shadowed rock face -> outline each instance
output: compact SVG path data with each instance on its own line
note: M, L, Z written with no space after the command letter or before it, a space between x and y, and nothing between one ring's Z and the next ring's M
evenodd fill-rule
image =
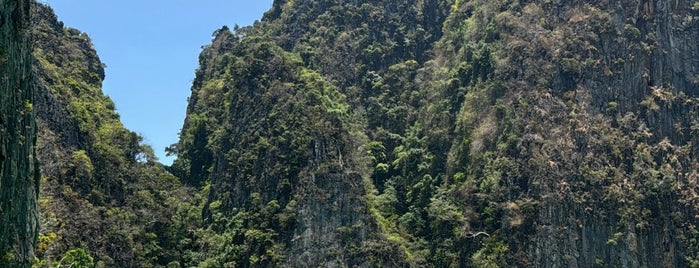
M28 39L29 1L21 0L1 0L0 5L0 267L28 267L33 259L38 230L37 200L39 177L37 163L35 159L34 146L36 140L31 85L31 59Z

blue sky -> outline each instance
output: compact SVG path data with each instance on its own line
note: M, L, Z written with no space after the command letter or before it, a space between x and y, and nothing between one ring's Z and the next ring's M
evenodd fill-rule
M50 0L41 2L49 4L66 26L76 28L90 35L99 57L107 66L103 90L114 102L123 122L127 128L142 135L146 143L152 146L161 162L169 165L173 159L165 157L164 148L177 141L177 135L181 128L195 70L198 66L198 57L202 46L210 43L212 33L224 25L250 25L271 7L272 0L213 0L179 1L151 0L141 1Z

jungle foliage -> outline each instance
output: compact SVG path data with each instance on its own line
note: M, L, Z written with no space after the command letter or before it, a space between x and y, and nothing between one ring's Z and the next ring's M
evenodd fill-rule
M280 0L254 25L229 29L227 26L215 31L210 45L203 47L179 142L167 149L178 157L170 168L159 165L139 137L121 126L112 102L100 92L103 69L87 37L75 29L63 28L44 6L39 6L45 17L34 24L38 42L35 54L41 83L49 93L43 115L68 114L69 122L54 123L55 115L43 117L38 109L45 156L65 161L45 165L39 258L57 262L64 252L89 253L97 266L202 267L345 265L347 266L423 267L699 267L699 233L695 218L699 215L699 195L697 195L698 10L691 2L624 0L620 5L609 1L485 1L486 0L336 1L335 0Z

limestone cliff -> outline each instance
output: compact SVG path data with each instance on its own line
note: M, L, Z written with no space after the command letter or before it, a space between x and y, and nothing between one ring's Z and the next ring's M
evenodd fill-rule
M100 90L105 76L104 67L87 34L63 25L58 19L51 8L44 4L32 3L31 8L33 47L34 101L38 127L37 154L42 166L42 181L39 202L41 225L35 266L54 267L61 265L93 264L97 267L135 267L168 263L163 244L168 243L164 226L169 226L175 206L182 202L179 198L188 196L186 187L181 187L176 179L158 162L149 146L141 143L141 137L123 126L115 109L115 104Z
M586 1L439 0L399 1L277 0L262 20L249 27L221 28L202 52L179 141L168 149L179 157L169 169L185 186L159 166L137 135L121 127L112 102L99 91L104 69L85 34L62 26L46 6L38 6L35 18L37 91L34 106L39 116L39 156L45 161L42 212L45 227L38 253L50 262L71 248L80 246L95 257L97 266L244 267L269 266L390 267L699 267L699 172L699 78L699 2L662 0Z
M39 176L34 145L36 140L31 80L31 65L32 61L29 37L29 2L22 0L2 0L0 4L0 266L29 267L33 259L38 231L37 197L39 184Z
M314 254L304 245L349 245L339 234L356 234L364 248L379 247L383 250L358 251L368 264L390 252L400 252L407 262L393 265L477 267L679 267L697 265L697 214L696 150L697 76L699 57L697 50L699 5L690 1L486 1L346 2L327 0L276 1L260 23L233 31L222 30L202 54L180 142L172 150L180 155L174 170L194 183L211 182L206 214L216 223L216 216L279 210L276 218L293 219L276 226L268 220L245 226L237 232L263 227L268 249L283 256L245 253L232 258L247 263L275 257L288 264L337 265L347 259L322 260L302 257ZM322 206L347 199L358 200L350 205L363 216L357 218L368 233L357 233L342 221L350 210ZM335 235L319 236L317 230L333 226ZM334 195L337 186L348 188L350 195ZM306 213L317 204L316 215ZM338 256L352 251L345 246ZM232 241L246 241L246 234ZM350 187L361 180L362 188Z
M445 28L449 35L440 45L447 62L454 72L450 77L466 97L457 116L456 136L468 137L452 146L447 180L457 197L455 203L474 214L464 220L474 230L486 230L492 236L478 238L490 245L481 247L470 256L473 262L503 265L554 267L685 267L697 265L696 220L699 211L695 170L697 165L695 125L698 59L696 48L699 28L696 23L697 5L691 1L594 1L590 2L548 1L460 1ZM484 253L493 254L496 249L502 252L499 262L481 258ZM488 63L487 68L480 68L482 58Z
M364 199L365 191L363 177L366 171L362 163L355 161L362 137L352 136L347 104L342 103L344 96L316 72L303 67L299 58L267 40L241 39L225 28L218 31L212 45L204 50L200 60L202 64L195 79L181 142L177 147L179 157L173 168L184 180L193 183L210 182L207 204L204 210L205 224L234 237L230 246L238 249L228 253L227 249L207 253L215 256L225 252L216 260L244 267L258 265L286 265L290 266L317 265L337 266L346 265L368 265L367 251L386 251L378 262L401 262L405 259L396 248L374 248L367 246L387 243L384 238L376 235L378 228L371 217ZM242 219L244 225L226 229L237 219ZM270 74L269 78L258 75Z

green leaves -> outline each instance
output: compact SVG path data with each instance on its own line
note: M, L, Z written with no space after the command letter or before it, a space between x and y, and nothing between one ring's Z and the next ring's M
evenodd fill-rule
M25 103L25 109L34 112L40 120L38 145L42 166L41 213L43 238L58 234L58 238L45 243L43 250L37 251L41 267L61 261L60 267L120 267L166 265L170 257L165 250L170 244L166 226L172 224L172 215L179 204L189 197L188 189L181 187L179 180L167 172L161 164L155 162L152 148L143 144L140 136L124 128L115 109L115 105L101 90L104 68L86 35L74 29L64 28L49 8L41 3L32 6L34 42L36 99L31 103ZM76 248L66 253L69 248Z
M93 258L83 249L81 248L78 248L67 251L62 258L55 267L65 267L86 268L91 268L95 267L93 262Z
M641 256L640 251L621 253L607 249L604 240L623 242L617 234L637 234L646 253L665 246L653 244L657 237L673 237L672 247L694 264L699 243L693 216L699 208L696 200L696 98L676 93L689 90L676 81L696 76L682 71L692 64L669 64L678 45L654 54L657 30L650 6L634 10L597 3L553 3L549 1L367 1L276 1L273 10L252 27L216 30L214 40L202 52L179 142L170 148L179 157L170 170L189 186L204 186L198 195L169 194L169 187L156 184L178 182L151 161L134 161L152 154L136 135L122 128L111 102L98 93L99 67L78 62L51 64L65 52L78 58L92 55L75 50L75 42L36 51L49 79L57 81L50 90L67 103L71 121L80 131L80 141L68 155L63 175L90 179L101 185L81 192L62 186L61 194L75 207L103 206L113 224L147 225L121 232L103 226L125 252L136 249L136 259L160 265L214 267L294 265L293 261L331 260L349 266L472 266L483 267L532 266L542 251L585 267L609 261L621 254ZM603 256L581 257L547 252L577 248L578 238ZM67 29L69 39L84 45L85 36ZM92 203L81 203L79 197L90 193ZM553 234L574 239L548 240ZM644 88L659 81L673 84ZM328 234L307 234L321 229ZM682 11L695 7L684 3ZM143 222L152 213L158 217ZM157 204L168 199L166 208Z

